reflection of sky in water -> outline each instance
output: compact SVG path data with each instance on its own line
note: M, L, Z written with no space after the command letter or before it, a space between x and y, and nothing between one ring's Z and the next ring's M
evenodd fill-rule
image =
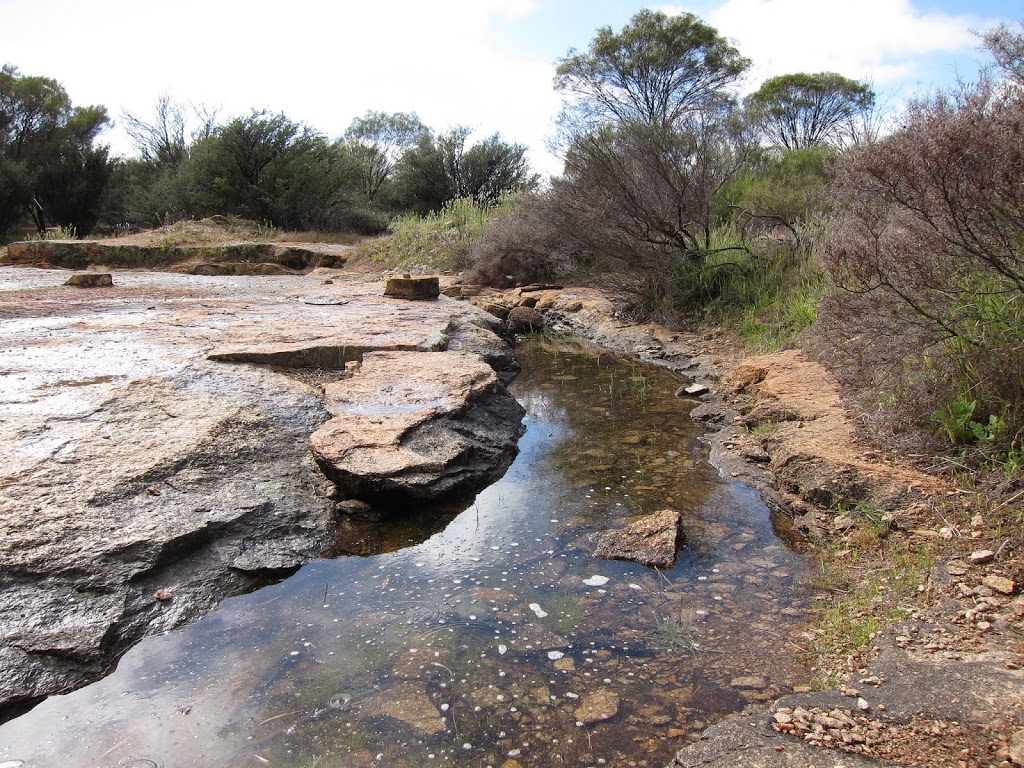
M549 646L576 657L584 671L592 648L620 655L624 684L648 666L622 649L645 630L655 606L663 606L665 589L698 592L734 555L721 544L724 529L743 525L746 549L775 559L764 566L784 575L798 561L774 539L765 508L747 488L702 482L698 473L665 472L667 482L685 482L698 504L690 510L693 538L675 568L661 576L637 564L594 560L590 555L595 531L618 526L634 506L660 505L666 488L644 491L646 480L631 454L666 423L652 402L651 420L627 450L616 442L622 436L603 424L598 389L561 393L528 367L513 389L529 413L519 456L503 479L488 488L441 532L415 546L385 555L314 562L282 583L233 600L191 627L147 640L128 653L111 676L77 692L45 702L27 715L0 728L0 760L22 759L32 766L127 766L132 759L148 758L163 766L307 765L316 749L334 754L324 765L407 765L440 764L474 766L487 764L483 752L509 730L515 740L529 741L529 728L504 721L517 707L493 710L494 727L462 699L452 699L466 721L456 738L449 719L442 734L416 734L415 743L399 747L409 728L387 731L387 720L364 717L375 698L388 698L404 664L425 680L436 706L447 690L500 688L516 678L549 684L551 723L568 719L549 741L573 743L572 698L592 685L612 684L611 673L556 673L544 654ZM566 446L604 440L611 459L566 453ZM665 400L675 410L690 443L696 431L674 400ZM605 730L612 744L628 745L621 722ZM368 751L370 756L385 755L380 762L347 762L345 755ZM703 604L711 614L723 596L715 583ZM587 466L595 461L616 464L603 474ZM556 764L539 754L523 765ZM583 581L599 574L609 583L590 586ZM667 450L653 444L652 462ZM671 395L673 380L661 382Z

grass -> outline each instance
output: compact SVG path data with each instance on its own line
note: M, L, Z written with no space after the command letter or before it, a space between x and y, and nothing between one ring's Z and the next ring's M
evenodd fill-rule
M907 618L916 602L920 600L934 562L934 552L929 545L922 545L905 536L889 537L887 524L874 523L867 515L845 540L834 542L818 551L819 571L813 586L826 595L825 604L818 608L813 650L817 658L818 685L824 689L837 685L847 673L847 658L868 648L875 635Z
M700 648L690 627L678 618L662 618L655 612L654 617L654 627L650 634L650 642L652 647L682 656L686 655L697 657Z
M400 216L391 223L388 235L374 240L359 247L357 255L366 257L369 261L386 269L398 269L413 272L461 271L467 264L471 245L482 233L487 223L495 216L513 204L513 199L509 198L494 206L478 203L468 197L448 201L440 211L423 216L411 215Z

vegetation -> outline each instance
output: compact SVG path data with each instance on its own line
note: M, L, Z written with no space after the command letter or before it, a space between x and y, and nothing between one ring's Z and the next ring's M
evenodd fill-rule
M97 136L108 122L106 110L100 106L73 107L68 94L60 84L50 78L21 75L15 67L6 64L0 71L0 238L23 219L29 216L37 232L44 233L49 226L63 226L84 234L90 233L98 220L101 195L112 172L106 148L95 145Z
M997 464L1017 467L1024 419L1024 199L1019 182L1024 153L1019 127L1024 111L1024 24L1004 24L981 35L996 65L974 83L921 99L907 109L899 128L884 138L862 130L875 106L871 87L836 73L792 73L768 79L740 104L734 90L751 61L697 16L644 10L620 29L600 28L586 50L571 50L556 63L555 89L564 97L558 139L565 170L542 189L526 162L526 148L494 135L472 144L466 126L435 133L413 113L366 112L335 140L282 114L259 110L222 121L215 112L159 97L152 117L123 116L138 156L111 160L96 138L108 121L103 107L74 107L59 82L22 75L10 64L0 72L0 237L16 226L84 234L217 215L242 217L279 230L390 235L362 247L372 261L395 269L466 269L468 279L500 286L567 278L615 285L636 317L655 317L671 323L725 322L757 349L779 348L804 333L831 356L842 379L858 382L870 410L887 414L889 430L940 439Z
M812 74L798 73L769 78L759 89L743 101L749 117L769 142L790 149L802 149L830 142L840 143L854 132L855 121L873 107L875 96L868 86L835 73Z

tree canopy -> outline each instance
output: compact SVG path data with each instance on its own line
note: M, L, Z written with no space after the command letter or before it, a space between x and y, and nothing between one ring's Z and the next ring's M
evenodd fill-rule
M689 112L707 109L721 99L726 89L737 81L750 64L717 30L688 13L670 17L661 12L645 10L638 13L618 33L607 27L599 28L586 53L573 49L557 63L555 89L572 98L563 111L562 123L580 131L611 123L627 123L661 127L673 126Z
M45 77L21 75L15 67L6 64L0 71L0 179L4 181L0 194L0 235L28 212L40 233L52 225L70 226L82 234L91 230L97 218L100 199L110 171L107 148L94 146L98 136L109 122L105 109L99 106L73 107L67 92L57 81Z
M360 177L367 199L373 201L391 175L404 152L416 145L420 138L429 133L429 129L423 124L415 113L400 113L389 114L369 110L364 116L353 120L344 136L360 163Z
M760 129L768 140L787 149L799 149L830 142L838 142L857 116L864 113L874 105L875 95L869 86L834 73L827 72L812 74L800 73L783 75L766 80L759 89L743 101L750 118Z

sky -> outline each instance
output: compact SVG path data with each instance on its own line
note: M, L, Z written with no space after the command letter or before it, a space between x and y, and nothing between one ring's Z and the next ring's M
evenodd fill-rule
M332 139L340 136L353 119L369 111L414 112L435 131L466 124L481 138L499 131L504 139L529 146L532 165L543 173L557 173L561 163L545 149L561 102L552 85L556 60L573 48L584 50L599 27L619 29L641 8L696 14L733 42L754 64L739 94L753 91L766 77L793 72L833 71L872 84L881 102L897 110L909 97L974 77L984 57L974 34L999 22L1024 19L1024 0L694 0L687 2L638 2L627 0L148 0L0 0L0 64L14 64L22 74L52 77L64 86L75 105L103 104L115 124L103 137L115 154L132 155L132 145L119 125L125 112L151 120L158 97L220 109L221 119L265 109L307 124Z

